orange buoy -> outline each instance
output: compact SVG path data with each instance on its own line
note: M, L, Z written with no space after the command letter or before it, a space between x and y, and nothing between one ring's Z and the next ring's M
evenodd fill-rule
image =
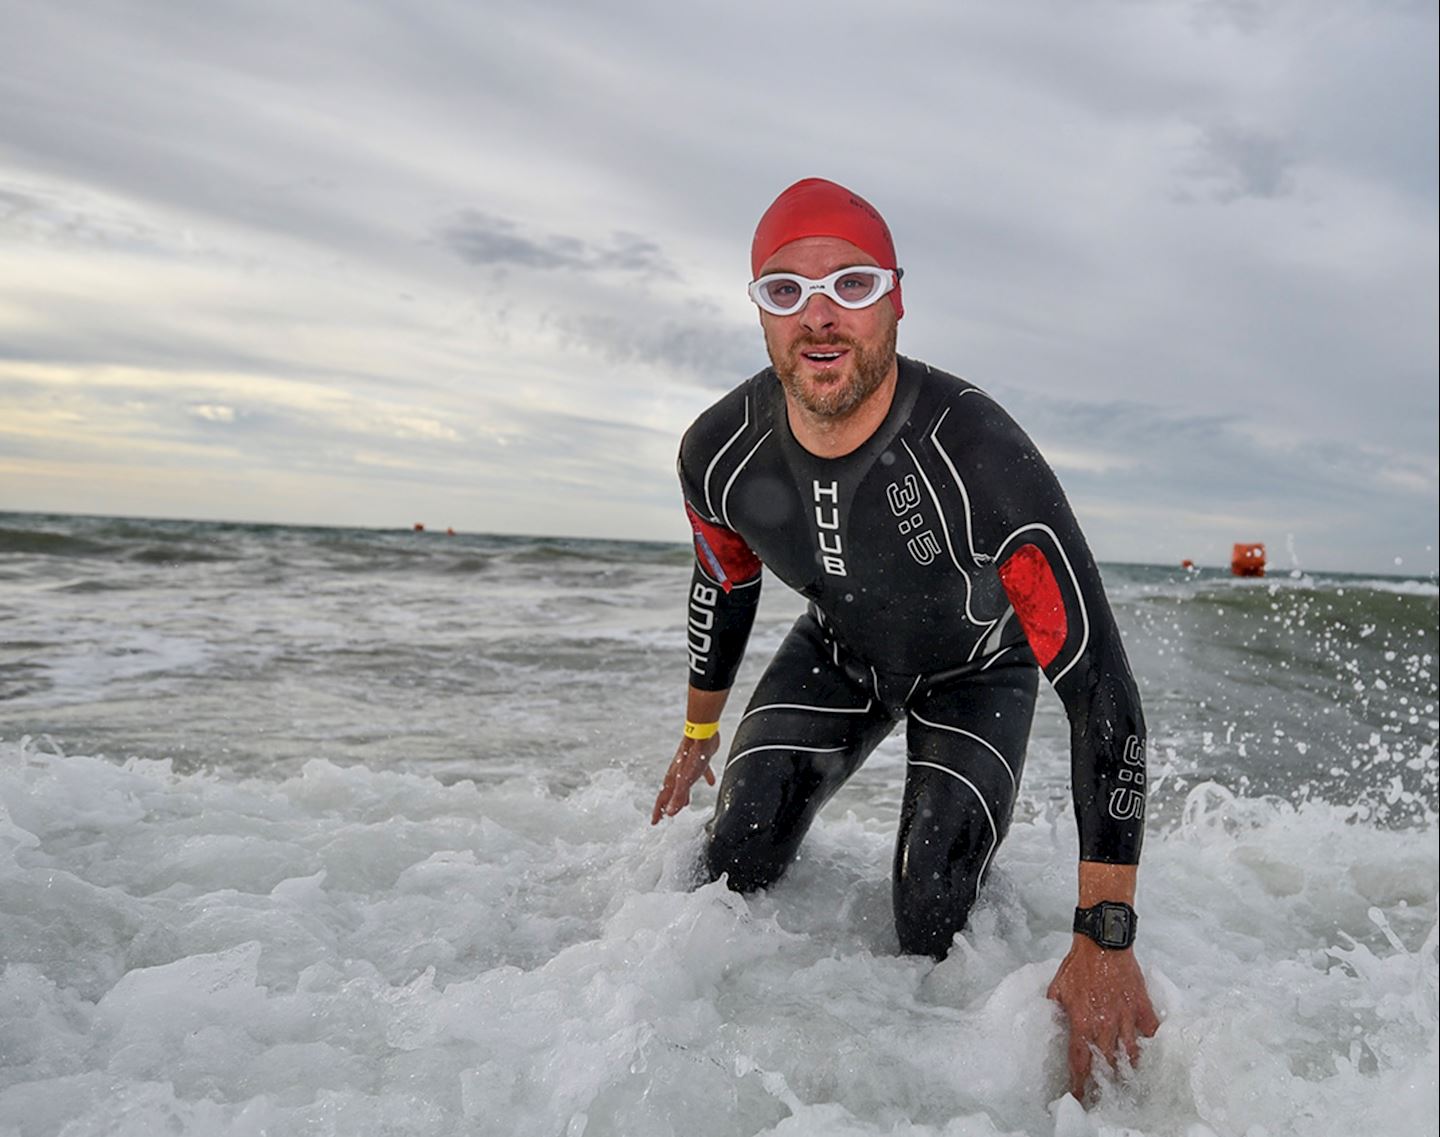
M1191 569L1195 568L1195 562L1188 558L1184 558L1181 563L1181 567L1185 569Z
M1233 575L1245 577L1261 577L1265 576L1266 560L1265 547L1263 543L1235 543L1233 547L1231 567Z
M452 537L455 535L455 531L453 527L447 527L446 535Z
M420 533L425 531L425 527L423 523L416 522L413 527L414 532Z

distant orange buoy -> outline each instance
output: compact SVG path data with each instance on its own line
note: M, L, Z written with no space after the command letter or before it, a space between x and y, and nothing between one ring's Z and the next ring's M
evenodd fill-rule
M1181 567L1185 569L1193 569L1195 565L1194 561L1188 558L1182 560Z
M446 536L455 536L455 530L451 527L446 529Z
M416 522L413 527L414 532L420 533L425 531L425 527L423 523Z
M1263 543L1235 543L1233 547L1231 568L1233 575L1247 577L1261 577L1265 576L1266 560L1265 547Z

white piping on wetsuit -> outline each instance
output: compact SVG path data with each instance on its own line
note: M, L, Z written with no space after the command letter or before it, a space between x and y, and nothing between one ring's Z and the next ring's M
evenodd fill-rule
M992 835L991 846L982 862L976 878L975 900L979 899L979 889L989 863L999 842L998 832L987 802L976 786L962 775L942 765L929 762L910 759L907 763L910 766L922 766L936 769L962 782L975 794L981 805L991 829Z
M748 394L744 401L744 418L741 425L737 430L715 454L706 468L704 479L704 487L706 506L709 511L711 521L717 521L719 517L715 510L710 490L710 482L716 465L729 448L740 438L748 427L750 420L750 400Z
M728 496L735 481L759 448L764 442L773 433L773 429L767 431L755 444L750 451L740 463L727 481L722 493L721 504L721 513L725 526L733 530L733 526L728 518Z
M987 670L1007 653L1011 651L1011 647L1007 646L994 653L980 668L981 672Z
M1013 604L999 619L990 634L984 640L984 654L994 653L999 649L1001 636L1011 617L1015 615Z
M942 413L930 435L931 442L935 446L955 480L964 505L966 538L967 548L973 560L978 555L974 545L972 511L968 491L955 466L939 441L938 434L951 408L947 406ZM976 389L972 388L961 392L957 399L971 393L984 394Z
M730 757L726 764L726 770L741 759L754 753L767 750L777 750L800 751L819 754L844 752L850 748L845 746L826 748L811 747L789 744L769 744L749 748Z
M1012 786L1012 791L1018 789L1016 778L1013 769L1000 751L986 740L970 731L957 727L930 721L912 710L910 714L915 720L928 727L949 731L965 736L979 743L993 754L1006 769Z
M741 722L752 715L766 710L802 710L823 713L850 714L863 714L869 712L873 705L873 700L867 700L866 706L856 708L835 708L789 703L780 703L768 704L752 708L746 711L742 717Z

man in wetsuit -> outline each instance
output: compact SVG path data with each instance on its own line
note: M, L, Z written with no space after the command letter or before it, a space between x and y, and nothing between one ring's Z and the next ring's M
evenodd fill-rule
M1133 952L1135 883L1145 804L1145 730L1138 694L1095 564L1055 476L1025 434L989 396L970 383L896 354L902 276L888 227L869 203L833 182L806 178L781 194L761 219L752 244L753 297L772 364L703 412L681 441L679 471L697 552L689 598L689 685L685 731L655 803L652 823L683 808L719 748L718 722L747 644L764 566L810 601L765 671L735 731L704 853L708 873L742 891L768 887L784 872L819 809L902 718L906 724L908 761L893 874L894 917L902 950L943 958L966 919L1011 819L1042 669L1064 703L1071 726L1072 788L1079 829L1079 892L1073 944L1048 991L1069 1016L1071 1089L1079 1097L1090 1072L1092 1044L1110 1060L1159 1026Z

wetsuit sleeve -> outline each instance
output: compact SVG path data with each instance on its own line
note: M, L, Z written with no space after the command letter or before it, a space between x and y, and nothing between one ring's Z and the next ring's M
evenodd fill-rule
M694 450L693 430L682 443L678 469L695 548L695 559L687 602L687 654L690 685L704 691L728 690L733 684L745 652L757 608L762 576L761 562L741 536L701 512L696 485L688 473L687 452Z
M978 395L967 400L970 423L983 428L971 443L983 449L973 501L976 520L976 550L991 555L1010 603L1040 666L1063 702L1071 728L1072 788L1083 860L1128 864L1138 863L1142 844L1146 795L1146 730L1138 690L1096 565L1057 478L1031 441L999 406Z

